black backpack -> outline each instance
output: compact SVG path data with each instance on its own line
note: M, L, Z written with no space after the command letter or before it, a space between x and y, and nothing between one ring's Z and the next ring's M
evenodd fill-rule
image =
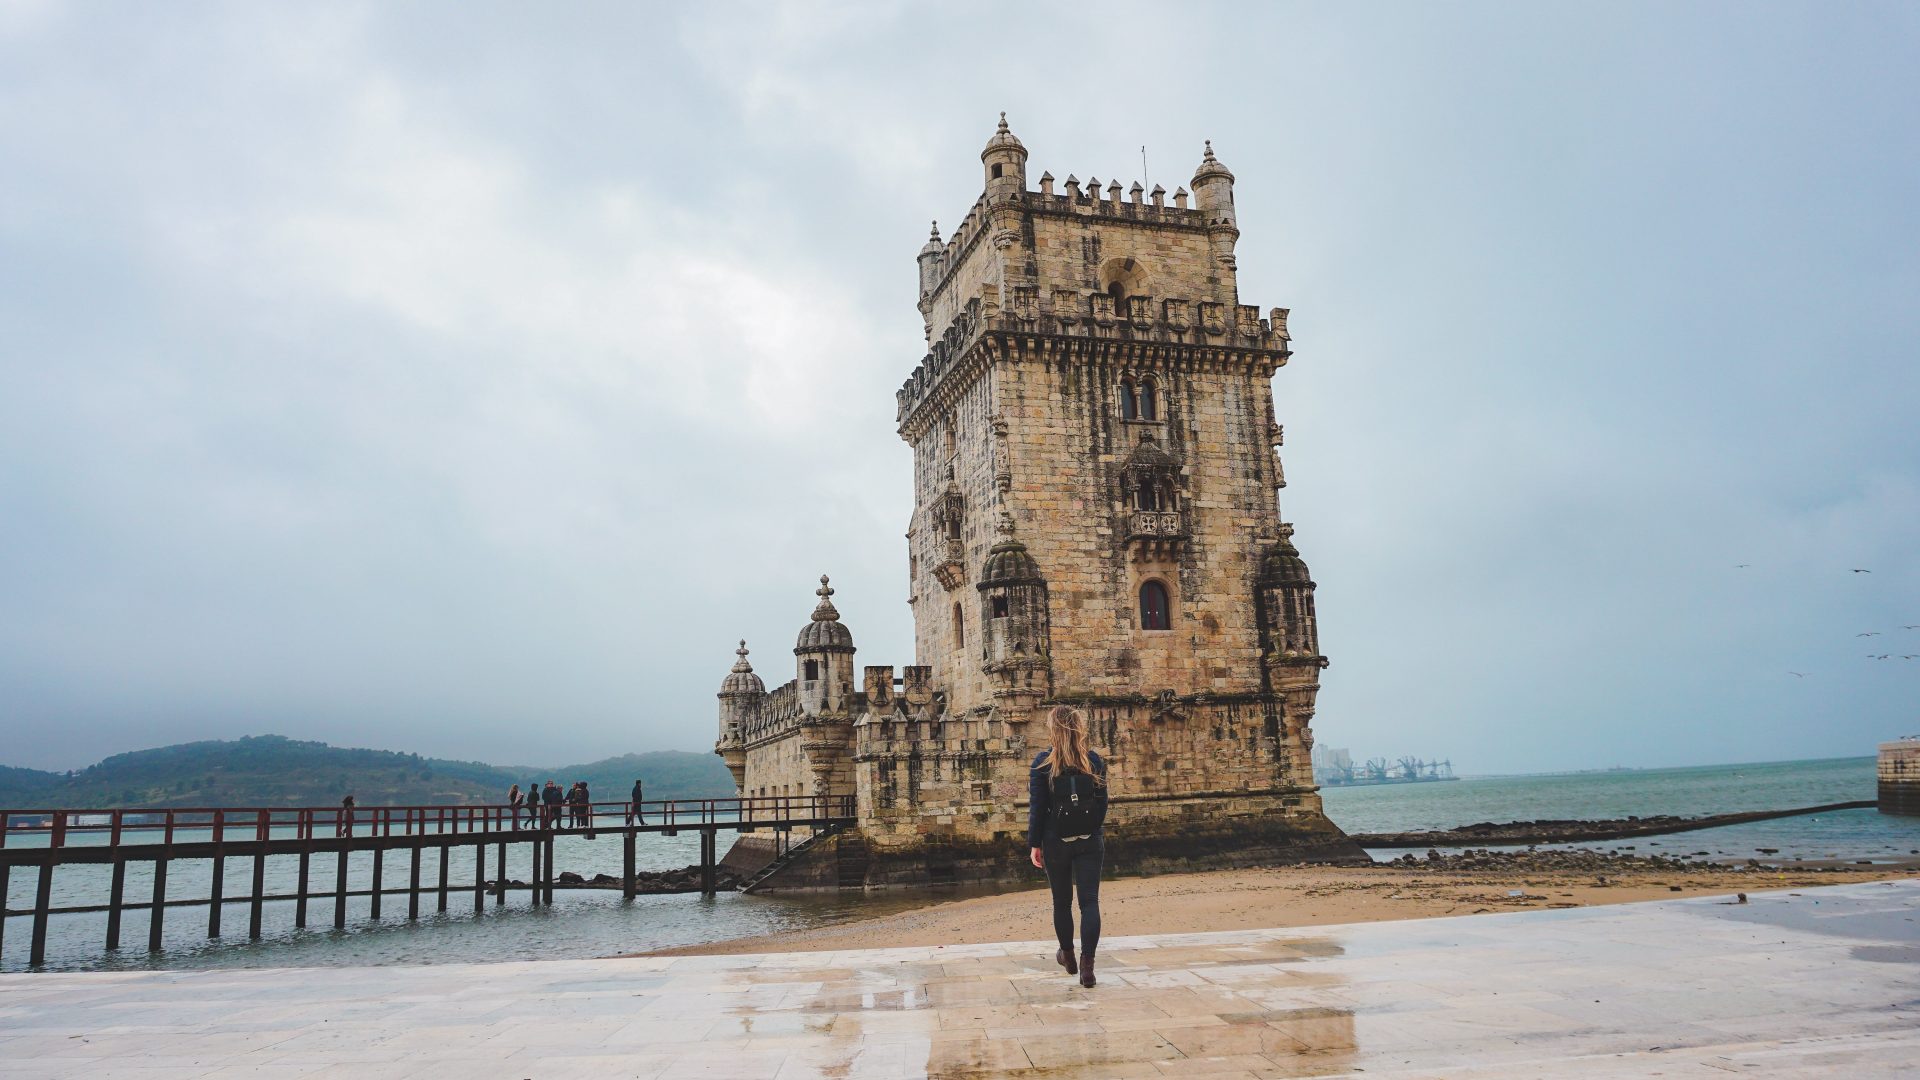
M1092 776L1075 771L1065 771L1051 780L1051 819L1055 836L1061 839L1091 835L1101 827L1107 812L1107 795L1104 785L1096 784Z

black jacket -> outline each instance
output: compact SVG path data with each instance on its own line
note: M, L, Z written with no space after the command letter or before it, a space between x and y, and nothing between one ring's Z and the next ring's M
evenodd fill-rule
M1048 752L1042 751L1035 758L1030 771L1029 812L1029 847L1041 848L1049 826L1051 805L1051 769L1048 763ZM1107 773L1106 763L1096 751L1088 750L1088 758L1096 776L1104 778Z

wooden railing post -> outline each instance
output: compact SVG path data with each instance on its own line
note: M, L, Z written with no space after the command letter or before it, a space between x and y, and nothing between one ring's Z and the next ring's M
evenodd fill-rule
M249 939L258 941L262 935L266 848L271 836L271 812L263 809L258 812L256 820L256 848L253 859L249 912Z

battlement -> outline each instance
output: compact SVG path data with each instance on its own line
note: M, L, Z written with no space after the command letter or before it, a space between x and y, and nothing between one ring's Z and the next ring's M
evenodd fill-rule
M1038 287L1015 287L1003 305L997 286L987 285L984 296L971 299L896 392L896 422L904 425L915 410L970 353L974 346L989 333L1066 336L1089 340L1255 351L1263 354L1273 370L1283 365L1290 354L1289 309L1273 307L1264 319L1257 307L1175 297L1126 296L1124 311L1117 310L1113 296L1091 289L1056 288L1045 294Z

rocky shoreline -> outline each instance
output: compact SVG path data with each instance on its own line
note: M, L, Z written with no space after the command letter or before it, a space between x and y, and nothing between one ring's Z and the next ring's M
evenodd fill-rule
M696 863L680 869L654 872L638 872L635 876L635 893L642 895L696 893L701 891L701 867ZM623 887L620 878L614 875L601 873L588 877L567 870L554 875L554 889L594 889L618 890ZM745 883L745 878L729 869L719 867L715 869L714 882L716 890L726 892L735 891ZM529 883L512 878L503 886L509 890L532 888ZM491 894L502 892L502 883L495 881L488 884L486 891Z
M1545 820L1498 823L1484 822L1452 829L1418 832L1352 834L1350 838L1363 847L1378 848L1460 847L1489 844L1514 845L1600 841L1668 834L1795 816L1875 807L1872 799L1772 811L1761 811L1691 817L1668 815L1599 820Z

